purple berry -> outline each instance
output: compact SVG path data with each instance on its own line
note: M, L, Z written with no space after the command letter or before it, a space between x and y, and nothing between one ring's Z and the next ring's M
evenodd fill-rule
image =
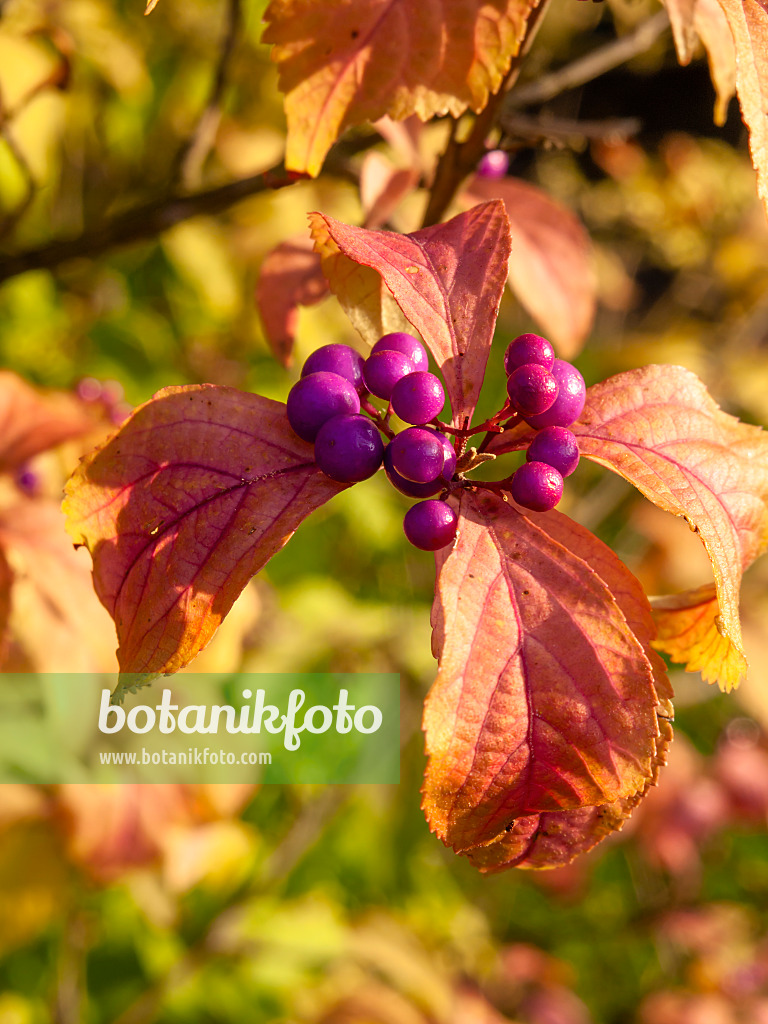
M424 483L415 483L404 478L395 470L392 464L391 443L385 447L383 461L385 471L390 482L397 490L406 495L415 498L427 498L440 492L446 484L446 480L443 475L438 476L435 480Z
M477 174L481 177L492 180L496 180L504 177L507 173L509 167L510 159L508 153L502 150L495 149L487 151L481 159L477 167Z
M343 414L330 419L321 427L315 442L315 460L321 471L334 480L347 483L366 479L374 474L382 464L384 445L378 430L369 418L363 415Z
M403 353L393 350L381 350L372 354L365 360L363 368L363 375L366 386L370 392L380 398L389 401L395 384L404 377L414 372L413 363Z
M441 381L433 374L426 371L418 371L409 374L399 380L394 386L391 396L392 407L395 414L407 423L419 425L426 424L440 413L445 402L445 394Z
M80 380L76 387L76 392L79 398L86 402L94 402L101 399L103 387L101 382L97 379L92 377L85 377Z
M453 541L456 535L458 520L457 515L447 503L436 499L428 499L413 506L406 512L403 525L406 536L410 543L423 550L431 551L440 549Z
M523 416L543 413L552 406L558 395L558 385L554 376L540 364L531 363L519 367L513 371L507 382L507 391L510 401L516 410Z
M456 451L448 438L443 434L433 428L424 428L428 429L436 435L442 445L445 459L441 476L444 481L448 482L452 479L456 469L457 460Z
M585 381L579 371L569 363L556 358L551 371L559 387L559 393L553 405L543 413L523 416L527 423L536 429L551 426L569 426L579 418L584 407L586 395Z
M542 365L546 370L551 370L555 359L555 354L552 345L543 337L531 333L527 333L519 336L510 343L506 351L504 359L504 365L507 376L511 375L518 367L530 363Z
M533 461L544 462L558 470L563 477L567 477L574 472L578 465L580 457L578 444L575 436L571 430L561 426L550 426L542 429L536 434L527 451L526 456L527 461Z
M446 454L442 443L435 432L419 427L410 427L396 435L389 444L392 466L399 475L414 483L429 483L441 476L445 464Z
M291 388L287 400L287 414L289 422L296 434L304 440L311 442L315 440L323 424L333 417L343 414L355 414L360 412L360 401L354 385L348 380L332 372L321 371L304 376Z
M27 464L25 464L17 468L14 474L14 480L19 489L31 497L36 494L40 486L41 482L40 475Z
M350 346L342 344L328 344L317 349L308 356L301 371L301 378L311 373L324 371L336 373L353 383L359 394L363 394L367 391L363 378L363 356Z
M372 354L382 351L398 351L405 355L411 362L415 371L428 370L428 358L426 350L419 340L412 335L404 332L393 332L382 337L372 347Z
M554 467L542 462L533 461L522 464L514 474L511 481L510 489L513 499L520 505L535 511L547 511L555 507L562 497L563 487L563 477Z

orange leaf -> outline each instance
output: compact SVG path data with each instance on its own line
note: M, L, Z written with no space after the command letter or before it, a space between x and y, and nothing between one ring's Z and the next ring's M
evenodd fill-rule
M0 472L11 471L35 455L68 439L84 435L94 428L95 420L73 396L61 393L39 393L12 372L0 370Z
M288 123L287 169L316 176L331 145L346 127L389 115L399 121L415 113L423 120L442 114L457 116L469 108L478 113L485 105L489 95L499 88L524 35L526 22L539 0L442 0L428 4L413 0L274 0L266 9L263 42L275 45L271 57L278 64Z
M480 391L506 275L506 263L509 253L509 226L502 202L497 201L477 206L447 222L406 235L349 226L319 213L311 214L313 236L321 250L330 253L336 248L347 258L343 266L346 276L339 272L328 280L345 308L354 307L367 295L374 310L381 292L376 290L375 280L381 278L409 322L420 333L441 370L451 404L454 423L460 424L466 416L471 417ZM360 273L359 266L373 269Z
M599 542L584 528L562 515L541 517L540 525L556 540L571 551L589 551L589 565L608 587L651 663L659 705L656 710L659 727L653 760L653 773L637 793L611 803L565 811L549 812L517 818L506 833L495 842L469 851L467 857L482 872L496 872L513 867L530 868L554 868L568 863L577 856L586 852L614 831L620 830L631 813L657 779L659 769L666 761L666 755L672 736L673 709L671 703L672 692L663 662L651 645L655 637L655 629L650 606L640 584L626 569L610 548Z
M309 306L319 303L328 293L328 286L320 266L320 258L313 248L311 240L302 235L280 244L267 255L262 264L256 289L256 301L268 343L276 359L285 366L290 365L298 318L298 305Z
M759 194L768 211L768 118L766 114L768 107L768 12L759 0L718 0L732 33L736 54L736 87L742 111L743 119L749 129L749 139L752 162L757 172Z
M669 650L670 656L686 661L688 670L699 670L707 681L718 681L726 691L737 685L746 672L739 616L738 598L743 567L751 563L768 545L768 435L757 427L748 425L721 411L697 377L682 367L656 365L622 373L590 388L584 414L572 428L578 436L581 453L621 474L658 506L686 519L702 540L712 563L720 613L710 618L707 631L691 634L692 648L687 654L679 639ZM666 642L662 637L658 646L667 651Z
M94 565L94 587L118 627L120 670L130 673L172 673L187 664L207 643L247 582L288 541L303 518L345 487L322 474L314 462L312 445L298 439L289 426L283 404L230 388L202 385L165 389L135 411L115 436L85 459L67 485L66 510L70 535L90 550Z
M559 527L568 547L548 532L560 518L556 512L525 515L500 499L463 492L460 509L463 516L455 548L439 553L433 641L439 661L439 674L425 704L424 724L429 761L425 778L423 807L433 830L459 853L494 842L520 817L602 804L636 795L653 776L659 733L656 714L658 703L650 661L607 584L593 566L609 558L598 539L566 521ZM614 557L612 574L632 579Z
M596 305L597 284L591 261L591 248L588 233L573 213L535 186L509 177L496 180L476 176L469 186L466 198L473 203L498 198L504 202L512 234L512 246L508 261L509 285L525 309L536 320L564 358L572 358L581 348L592 326Z

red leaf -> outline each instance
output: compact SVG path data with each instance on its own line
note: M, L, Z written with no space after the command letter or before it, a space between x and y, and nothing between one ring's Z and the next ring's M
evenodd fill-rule
M493 180L475 176L470 185L465 199L471 203L498 198L504 202L512 233L512 245L508 265L510 286L523 306L539 325L564 358L572 358L581 348L592 326L596 305L597 282L591 263L591 248L588 233L573 213L535 186L512 178Z
M378 271L407 319L423 337L442 372L452 407L454 423L459 425L467 415L471 418L481 386L504 285L509 251L509 227L502 203L495 201L477 207L442 224L407 235L351 227L318 213L311 215L314 238L329 237L348 259ZM342 298L346 291L344 284L331 280L331 287Z
M319 256L313 249L311 240L302 235L280 244L268 254L262 264L256 289L256 302L263 324L266 338L276 359L286 366L291 365L291 358L298 318L298 305L311 306L321 301L328 293L328 286L321 269Z
M164 389L133 414L116 435L87 458L68 482L65 505L70 533L77 543L86 544L93 556L95 589L117 624L121 670L133 673L172 673L187 664L206 644L248 580L287 542L303 518L345 487L324 476L314 464L312 446L298 439L289 427L283 404L225 387L204 385Z
M751 563L768 545L768 435L758 427L747 425L720 410L701 382L685 368L672 366L649 366L615 376L589 389L586 409L574 427L582 454L622 475L659 507L685 518L703 542L712 563L719 604L719 616L711 618L704 643L699 635L696 650L669 649L675 658L689 659L688 669L701 671L707 681L717 680L727 690L736 685L746 672L739 616L738 597L743 567ZM704 660L700 655L709 643L710 657Z
M365 216L365 226L370 229L375 229L386 223L403 198L409 194L419 181L420 173L417 167L396 168L381 152L374 150L365 155L360 170L360 196Z
M12 471L33 456L68 439L83 435L94 428L94 420L73 396L61 393L40 394L15 374L7 371L0 371L0 472Z
M592 564L607 560L600 541L569 523L558 527L570 546L563 546L548 530L559 514L526 515L495 497L479 497L465 492L461 499L462 518L455 548L438 556L439 573L433 623L439 675L426 701L424 721L429 759L424 790L424 808L432 828L460 853L502 837L513 819L544 812L598 805L637 794L653 776L657 743L656 696L650 662L612 593Z
M523 37L528 17L539 0L445 0L427 5L416 0L347 0L342 4L318 4L316 0L272 0L265 13L266 27L262 41L275 45L271 57L278 64L288 123L287 168L317 176L329 147L346 127L389 115L399 121L415 113L424 121L437 114L461 115L468 107L479 113L492 93L498 90Z

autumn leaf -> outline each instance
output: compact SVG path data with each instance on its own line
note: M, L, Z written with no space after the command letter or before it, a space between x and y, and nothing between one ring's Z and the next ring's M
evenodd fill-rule
M672 735L673 708L671 703L672 691L663 662L652 646L656 633L650 605L640 584L613 552L585 529L563 515L539 516L539 526L567 549L588 554L589 566L607 586L635 636L640 642L651 666L658 703L656 710L659 730L652 762L652 774L635 794L606 804L525 816L516 819L496 842L468 851L469 860L482 872L496 872L514 867L539 869L559 867L591 849L610 834L621 829L627 819L657 779L659 769L664 765Z
M439 675L426 700L424 722L428 758L423 805L433 831L460 853L497 841L519 818L604 804L637 795L653 776L657 752L657 698L650 660L609 588L591 564L596 551L603 559L602 544L586 531L562 526L570 545L560 544L547 528L559 514L527 515L493 495L480 497L465 491L460 500L462 517L456 546L439 554L432 641L439 661Z
M527 21L538 0L443 0L427 5L416 0L333 0L319 5L316 0L272 0L263 16L268 24L262 41L273 45L272 58L278 64L280 89L286 94L285 107L288 126L286 168L316 176L331 145L346 127L388 115L398 121L416 113L423 121L443 113L458 116L469 108L478 113L500 86L523 38Z
M375 294L374 276L381 277L410 324L420 333L442 372L453 413L453 423L459 424L473 413L482 382L506 276L506 264L509 254L509 227L502 202L496 201L477 206L445 223L406 235L351 227L317 212L311 216L312 232L321 251L331 252L331 243L349 260L371 270L366 277L369 295ZM331 287L345 305L359 301L362 277L353 276L351 285L339 279L330 279Z
M95 421L74 396L57 392L39 393L14 373L0 370L0 472L12 471L37 454L66 440L83 435L94 429Z
M768 545L768 435L759 428L743 423L719 409L698 377L682 367L653 365L619 374L589 389L586 409L572 429L578 436L581 453L625 477L658 506L686 519L702 540L712 563L720 610L705 638L698 637L688 668L694 664L708 682L717 680L726 691L737 685L746 672L740 625L738 597L743 567L751 563ZM702 665L702 652L709 647L712 658ZM678 644L674 656L684 655Z
M256 301L268 343L276 359L284 366L290 366L294 340L298 322L298 307L315 305L328 295L328 286L320 265L320 257L314 250L310 239L303 235L280 244L267 255L262 264L256 289Z
M716 99L714 120L717 125L724 125L729 102L736 90L736 60L733 38L719 0L663 0L670 18L678 59L681 65L689 64L697 49L698 40L702 42L707 53L711 77L716 93Z
M369 267L352 259L343 252L331 234L329 228L330 219L318 214L310 214L310 225L316 251L319 256L321 268L331 290L337 297L352 325L358 332L365 343L370 347L384 334L408 329L408 323L379 273Z
M288 425L284 404L226 387L202 385L164 389L134 413L115 436L85 459L68 484L65 506L71 538L88 547L93 559L95 589L117 625L120 668L125 673L172 673L187 664L206 644L246 583L286 543L305 516L344 488L323 475L314 463L312 446L296 437Z
M494 180L475 176L468 186L465 198L470 204L500 198L504 203L512 234L512 245L508 263L509 284L521 304L536 321L564 358L572 358L581 348L591 328L595 313L597 284L591 261L591 248L588 234L573 213L535 186L510 177Z
M768 107L768 12L758 0L718 0L727 20L734 41L736 56L736 87L744 120L749 131L749 142L752 162L757 172L758 193L768 211L768 119L765 114Z
M726 673L731 659L731 642L727 634L721 633L720 610L715 584L706 584L679 594L654 597L651 602L658 630L658 645L673 661L685 663L687 671L699 671L707 681L714 681L710 676L715 669L719 675Z
M83 552L73 550L58 503L45 499L29 499L19 496L16 501L0 510L0 546L5 564L10 567L9 590L2 590L2 604L8 604L9 650L3 669L45 672L114 672L117 668L113 627L109 617L94 593L88 556Z
M412 192L419 180L420 173L417 167L413 166L397 168L380 152L373 150L365 155L360 168L360 197L365 215L365 228L376 229L388 221L392 213L403 199Z

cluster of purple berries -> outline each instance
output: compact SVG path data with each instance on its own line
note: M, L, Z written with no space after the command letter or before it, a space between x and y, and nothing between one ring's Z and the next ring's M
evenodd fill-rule
M409 542L424 550L437 550L454 540L458 517L446 502L431 498L445 488L456 470L456 454L448 438L435 428L426 426L439 415L446 399L441 381L428 370L428 353L416 337L398 331L380 338L366 360L351 347L341 344L324 345L310 355L302 368L301 377L287 396L287 417L297 436L314 444L316 465L333 480L350 483L371 477L383 464L389 480L402 494L422 499L405 514L404 529ZM379 414L369 401L371 395L383 400L400 419L411 425L394 436L386 446L378 426L365 412Z
M580 415L584 407L586 394L585 382L579 371L568 362L556 358L552 346L546 339L534 334L522 334L508 346L505 356L505 370L508 376L507 389L510 406L530 426L538 431L526 453L526 463L513 474L510 486L511 495L518 504L536 511L546 511L555 507L562 497L563 478L573 473L579 463L579 450L575 435L568 428Z

